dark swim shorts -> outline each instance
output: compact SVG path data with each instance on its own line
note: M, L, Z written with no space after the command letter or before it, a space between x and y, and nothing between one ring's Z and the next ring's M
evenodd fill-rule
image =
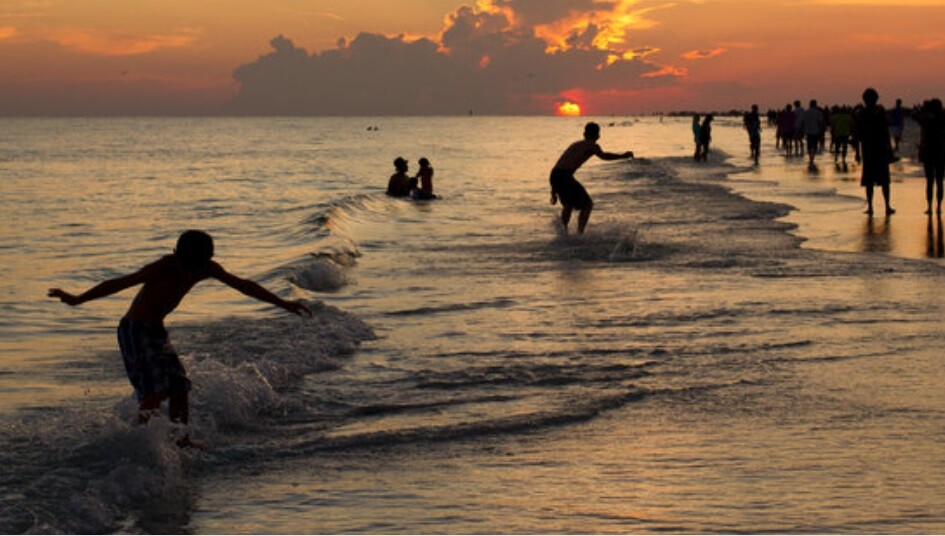
M583 209L592 206L592 200L583 186L575 179L572 171L556 168L551 171L550 180L552 191L556 193L560 200L563 206L569 206L574 208Z
M163 326L125 317L121 321L118 328L118 340L127 374L139 402L154 394L162 394L166 396L172 392L190 391L191 383L186 376L183 366L174 348L170 343L167 332Z

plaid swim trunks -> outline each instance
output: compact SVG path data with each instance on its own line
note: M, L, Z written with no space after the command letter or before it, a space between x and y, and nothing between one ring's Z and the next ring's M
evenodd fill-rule
M171 344L166 329L161 325L155 325L144 321L123 317L117 331L119 345L128 377L135 390L136 395L139 402L152 395L161 394L165 396L175 391L189 391L191 386L176 351Z

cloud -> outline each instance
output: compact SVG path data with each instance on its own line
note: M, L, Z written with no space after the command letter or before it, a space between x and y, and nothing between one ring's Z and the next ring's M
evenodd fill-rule
M585 10L617 9L630 3L587 0L488 0L473 6L462 6L446 17L445 26L439 37L414 38L362 33L350 41L340 39L336 48L310 54L282 35L270 41L273 51L237 68L233 73L241 89L230 105L231 113L260 114L367 115L390 114L459 114L472 110L482 114L553 113L550 102L559 101L564 93L579 87L589 99L596 93L620 88L629 91L662 86L685 73L676 68L653 64L644 58L655 49L613 40L615 21L601 17L579 16ZM568 30L553 39L525 23L548 22L547 28L566 20ZM581 103L586 112L595 107Z
M52 6L52 0L7 0L0 8L0 19L10 19L14 18L25 19L41 17L47 14Z
M696 50L688 51L682 54L682 58L688 60L699 60L713 58L721 55L727 52L727 49L722 47L717 47L710 50Z
M131 56L154 52L162 49L188 47L196 43L200 34L200 30L190 29L185 29L176 34L166 35L127 35L108 33L96 30L70 28L55 31L48 35L48 39L64 47L86 54L108 56Z
M0 26L0 41L10 39L16 36L18 32L16 28L11 26Z

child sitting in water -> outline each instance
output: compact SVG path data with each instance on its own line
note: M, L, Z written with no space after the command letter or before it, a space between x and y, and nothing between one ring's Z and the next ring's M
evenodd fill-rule
M276 305L292 313L312 315L311 311L301 302L284 300L252 281L240 278L228 272L219 264L211 260L214 248L212 238L202 231L190 230L180 236L173 254L165 256L131 274L107 280L76 296L57 288L51 289L47 296L57 298L71 306L114 294L132 286L142 285L118 327L118 340L126 371L139 403L139 423L146 423L152 415L159 411L162 402L166 397L169 401L169 415L172 421L187 425L189 418L188 394L191 384L164 328L164 318L176 308L186 294L199 282L208 278L213 278L253 298ZM196 446L186 435L178 441L178 446Z
M415 190L414 197L418 199L432 199L436 197L433 192L433 185L432 180L434 172L427 158L420 158L418 161L420 168L416 177L415 180L419 180L419 189Z

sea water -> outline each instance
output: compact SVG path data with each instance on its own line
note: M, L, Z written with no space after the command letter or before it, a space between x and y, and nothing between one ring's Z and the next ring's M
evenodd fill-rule
M586 235L563 229L549 200L548 172L562 150L581 135L582 118L461 117L457 118L242 118L4 119L0 145L0 532L349 533L942 532L945 528L945 372L940 347L945 338L941 222L923 215L922 178L909 154L893 169L895 217L864 217L856 163L845 169L821 154L817 171L808 171L804 158L785 158L766 129L760 165L750 165L746 135L737 118L717 120L709 163L694 163L688 118L600 118L604 150L636 152L636 161L590 162L577 174L596 202ZM232 272L313 306L313 319L293 317L215 282L201 283L167 322L192 382L192 435L211 446L204 452L176 449L171 438L181 432L162 419L135 426L136 404L124 373L113 332L134 291L71 308L44 296L52 286L78 292L170 253L181 230L201 228L215 236L217 260ZM431 159L438 201L390 199L383 193L396 156Z

